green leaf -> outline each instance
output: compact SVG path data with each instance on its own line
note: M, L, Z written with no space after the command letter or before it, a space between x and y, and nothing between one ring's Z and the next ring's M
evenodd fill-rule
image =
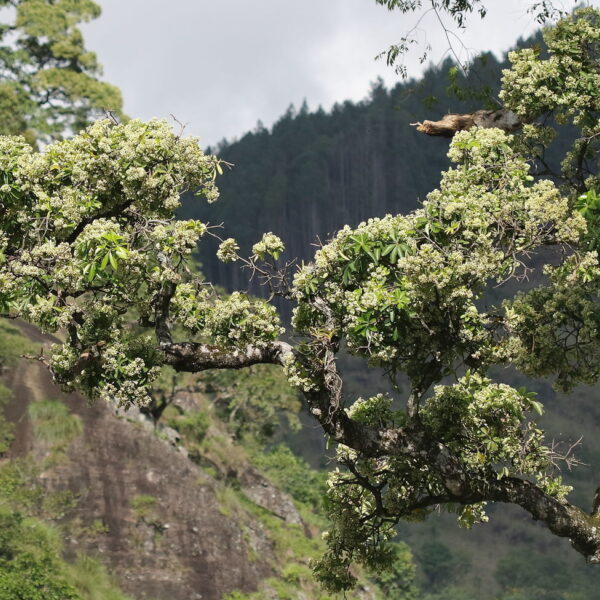
M530 405L533 410L539 415L541 416L543 414L544 410L543 405L542 403L538 401L530 400Z
M95 263L91 263L90 266L89 271L87 275L87 279L88 281L92 281L95 277L96 273L96 265Z
M497 479L499 480L505 477L508 477L510 473L508 468L507 467L503 467L497 475Z

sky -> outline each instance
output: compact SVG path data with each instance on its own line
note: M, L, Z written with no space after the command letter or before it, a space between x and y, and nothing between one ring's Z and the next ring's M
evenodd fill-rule
M297 108L305 99L311 111L321 106L328 110L336 101L361 100L367 96L372 82L381 77L389 87L401 79L384 61L373 59L416 24L419 15L392 12L370 0L168 0L95 0L103 7L102 17L82 27L88 48L97 52L104 69L104 78L120 87L123 93L126 113L135 118L175 118L186 124L186 133L200 137L202 145L213 145L225 138L232 140L253 129L259 119L266 126L271 126L292 102ZM499 54L511 47L519 36L528 36L537 27L527 9L533 2L525 0L487 0L488 14L485 20L471 16L466 30L454 44L463 61L467 52L491 50ZM431 60L438 62L448 47L443 31L432 14L427 14L416 31L420 41L432 45ZM411 76L418 76L426 66L419 63L416 50L406 63ZM569 0L557 3L571 9L573 3Z

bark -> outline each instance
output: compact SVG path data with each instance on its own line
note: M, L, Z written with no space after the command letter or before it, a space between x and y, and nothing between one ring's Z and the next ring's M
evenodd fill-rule
M349 418L341 403L341 389L335 386L335 365L331 365L313 378L316 382L315 389L304 393L310 410L333 441L348 445L369 456L388 454L410 453L416 450L403 429L394 429L382 430L359 423ZM283 366L287 356L293 355L296 360L303 360L289 343L278 341L262 346L252 346L242 349L223 349L213 345L188 342L166 343L160 345L160 349L164 353L165 363L173 367L176 371L196 373L211 369L239 369L258 364L273 364Z
M239 369L258 364L272 364L283 365L285 356L293 353L293 347L284 342L279 341L259 346L252 346L242 349L223 349L213 345L189 342L169 343L164 343L159 346L165 356L165 362L177 371L194 373L212 369Z
M523 124L515 114L507 109L502 108L497 110L479 110L469 114L458 114L452 113L444 115L440 120L436 121L425 120L425 121L413 124L417 127L417 131L433 136L452 137L459 131L470 129L475 126L486 128L498 128L508 132L516 130Z
M304 393L310 411L319 422L322 428L332 441L343 444L356 450L363 456L376 457L390 455L401 456L411 456L417 452L417 446L409 430L405 428L381 429L360 423L348 417L344 408L326 388L323 387L317 390Z
M544 523L555 536L568 538L574 549L584 556L590 564L600 564L600 515L595 507L590 514L564 500L560 500L549 495L531 481L514 477L505 477L499 480L494 472L486 478L468 472L461 468L460 464L444 446L428 440L422 431L417 431L415 447L420 449L420 456L427 455L427 461L440 474L447 491L447 499L443 502L452 502L466 505L478 502L500 502L518 505L529 513L534 519Z
M600 564L600 518L596 515L589 515L577 507L565 501L558 500L547 495L539 488L529 481L516 478L505 478L490 485L488 496L493 501L511 503L519 505L531 514L533 518L546 524L549 530L557 536L568 538L574 549L584 556L590 564Z

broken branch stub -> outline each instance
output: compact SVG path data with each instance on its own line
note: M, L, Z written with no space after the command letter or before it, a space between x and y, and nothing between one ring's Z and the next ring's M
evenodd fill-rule
M417 127L417 131L433 136L451 137L459 131L470 129L475 126L483 128L498 128L504 131L509 132L516 130L523 124L517 115L508 109L503 108L496 110L480 110L467 114L462 114L450 113L443 116L440 120L436 121L425 120L425 121L412 124Z

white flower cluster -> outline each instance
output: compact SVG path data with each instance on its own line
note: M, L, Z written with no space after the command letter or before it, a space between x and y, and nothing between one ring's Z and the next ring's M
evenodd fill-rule
M357 421L365 424L382 428L389 427L396 425L398 420L402 420L402 414L396 411L392 410L393 398L387 394L381 393L367 399L359 398L354 402L350 408L346 410L348 416Z
M64 385L77 385L91 395L111 396L122 402L145 402L160 361L153 350L155 343L133 338L126 321L132 310L147 322L155 318L157 297L172 284L198 279L190 268L190 257L207 226L197 221L174 221L174 212L184 191L197 190L211 202L217 198L215 183L220 161L203 153L196 139L176 137L165 122L154 120L146 123L133 120L119 126L102 119L71 139L52 144L37 153L20 138L0 137L0 172L2 176L0 195L0 309L26 319L48 332L68 328L67 342L53 353L52 368L57 380ZM270 336L266 318L259 322Z
M182 256L191 254L197 247L199 239L203 236L207 229L206 225L197 220L189 220L185 221L176 221L163 224L159 224L149 233L148 237L150 241L154 242L154 250L169 254L176 254Z
M556 27L547 30L544 35L550 56L546 59L541 59L537 50L529 48L509 53L511 68L503 71L502 90L499 96L506 106L529 121L546 112L553 110L557 112L558 120L564 120L571 116L576 124L584 124L588 114L596 112L600 109L600 77L594 57L586 54L598 44L600 37L599 29L597 25L597 12L591 8L575 10L570 17L561 20Z
M566 486L553 486L557 479L551 476L553 466L549 460L550 449L544 445L543 433L535 424L527 419L527 413L533 411L542 414L542 405L534 399L536 395L502 384L498 384L479 374L469 372L455 384L450 386L436 386L433 396L427 400L421 412L423 423L429 428L432 435L446 445L461 462L471 477L485 477L489 470L495 471L498 479L512 475L533 475L541 485L548 485L546 492L561 498L571 490Z
M253 255L263 261L268 254L277 260L283 252L285 247L281 239L277 236L269 232L270 233L265 233L260 241L253 245L252 250Z
M171 303L172 314L179 324L194 333L202 330L205 324L205 317L207 309L210 305L211 295L210 291L207 286L200 286L190 282L178 284Z
M221 261L225 263L237 261L238 257L239 246L234 238L227 238L221 242L217 251L217 256Z
M292 354L289 354L284 357L284 362L283 367L289 384L293 387L307 393L312 391L316 391L318 387L304 367L296 360Z
M249 298L246 294L235 292L229 296L219 296L208 286L196 283L183 283L178 285L171 304L173 315L177 322L194 333L198 332L210 339L212 343L225 347L229 346L242 347L250 345L259 346L278 338L285 330L280 326L279 317L275 308L262 300Z
M275 307L262 300L249 298L246 294L235 292L227 297L217 297L206 309L204 331L217 345L243 347L249 345L260 345L277 339L284 331L280 324L278 314Z

